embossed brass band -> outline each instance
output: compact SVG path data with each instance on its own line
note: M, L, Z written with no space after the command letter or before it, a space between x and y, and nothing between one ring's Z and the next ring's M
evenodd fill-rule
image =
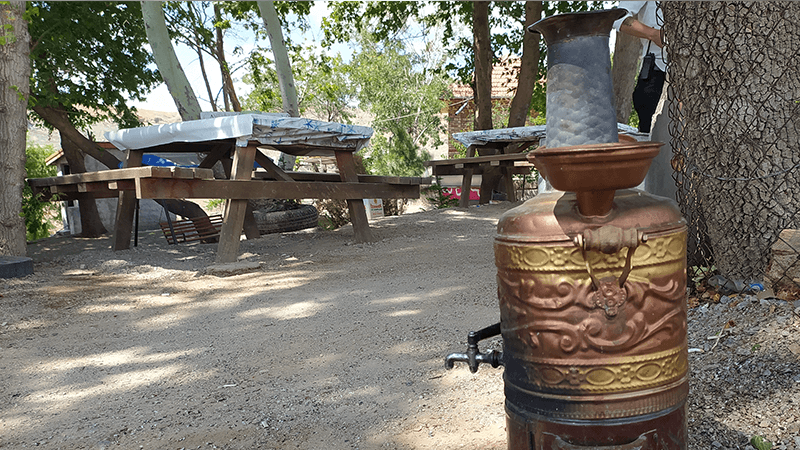
M528 245L524 243L515 243L495 241L495 258L498 269L538 272L587 272L582 250L571 242L566 242L562 245ZM637 248L632 261L634 272L638 269L662 264L666 264L686 260L686 229L660 236L652 236ZM618 270L624 265L627 249L623 249L616 253L609 255L597 252L589 252L592 266L597 270Z
M641 390L672 383L686 375L688 368L688 352L686 346L646 355L625 356L610 358L601 364L577 360L551 359L544 361L527 361L525 365L528 385L544 392L556 392L572 394L606 394L636 390Z

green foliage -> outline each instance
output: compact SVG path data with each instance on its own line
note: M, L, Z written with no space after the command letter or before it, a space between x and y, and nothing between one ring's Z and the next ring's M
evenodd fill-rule
M424 161L431 159L427 153L421 154L406 130L396 126L392 135L377 134L372 138L368 153L364 158L364 163L368 173L385 175L402 176L420 176L424 171Z
M34 196L32 190L26 182L23 188L22 214L25 219L26 231L26 239L30 241L48 237L52 226L48 220L48 215L55 213L59 208L58 202L42 201L38 195ZM46 161L47 157L55 151L51 146L41 146L31 145L26 148L26 158L25 169L28 178L38 178L56 176L58 171L55 166L47 166Z
M638 113L632 106L632 111L627 124L638 129L640 122L638 114Z
M322 199L314 201L314 205L317 209L319 213L319 227L326 230L331 230L339 228L349 223L350 221L349 210L346 201L342 200Z
M298 96L299 107L301 114L311 110L324 120L349 124L352 116L348 111L348 106L355 94L354 87L347 80L347 69L339 55L334 57L313 55L299 50L292 57L292 65ZM272 60L265 56L266 50L251 54L247 62L248 73L242 79L253 86L252 91L241 100L244 109L279 113L282 109L282 101L278 83L278 77Z
M429 202L431 202L435 209L444 209L458 206L460 200L445 194L444 190L440 183L440 181L437 176L437 183L422 189L422 193Z
M208 200L206 204L207 208L212 209L216 209L216 208L224 206L226 200L224 199L210 199L212 200Z
M441 145L440 132L445 131L438 115L445 105L443 99L449 97L448 88L449 80L440 74L426 68L422 57L407 50L400 40L376 41L367 34L362 34L359 41L362 51L353 57L348 75L356 86L359 105L375 116L371 126L375 131L368 154L365 158L365 164L370 173L400 176L420 176L424 171L423 161L430 158L421 148Z
M127 98L141 100L160 79L156 72L148 68L154 59L148 50L140 2L27 2L27 10L38 9L38 14L31 14L29 29L32 41L31 52L32 76L30 86L30 105L49 106L66 109L73 124L80 129L106 119L114 120L122 127L137 126L139 122L134 110L126 105Z

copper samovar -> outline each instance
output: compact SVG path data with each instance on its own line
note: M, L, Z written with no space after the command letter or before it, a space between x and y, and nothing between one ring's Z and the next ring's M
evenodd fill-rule
M653 142L619 142L611 86L608 41L611 26L625 11L613 10L552 16L529 27L543 35L548 46L547 145L532 152L528 157L558 192L541 194L504 214L499 221L494 245L501 323L470 334L468 352L448 355L446 365L451 368L455 361L467 361L474 372L480 363L503 365L509 449L623 449L662 450L687 449L686 402L688 391L688 361L686 291L686 225L675 202L637 190L661 144ZM504 351L484 354L478 350L478 340L500 332Z

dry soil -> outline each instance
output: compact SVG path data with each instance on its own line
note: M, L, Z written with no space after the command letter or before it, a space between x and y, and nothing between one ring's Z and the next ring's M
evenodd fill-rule
M351 227L271 235L242 243L240 263L232 272L213 270L216 244L168 245L160 232L141 232L139 247L115 253L109 250L109 238L53 237L28 246L35 261L35 274L21 279L0 280L0 448L108 449L505 449L502 369L482 368L474 375L463 365L445 372L443 358L449 352L465 350L467 332L499 321L492 244L497 219L513 204L502 204L414 213L373 222L377 243L354 245ZM788 301L742 296L713 298L689 310L691 385L689 405L689 449L744 449L756 434L776 444L774 449L800 449L800 309ZM483 350L502 347L497 337L481 344Z

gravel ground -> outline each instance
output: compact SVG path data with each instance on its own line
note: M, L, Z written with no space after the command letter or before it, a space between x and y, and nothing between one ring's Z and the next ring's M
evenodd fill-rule
M336 231L311 230L266 236L242 243L240 263L226 272L213 266L216 244L167 245L159 231L142 233L138 248L114 253L108 250L110 238L92 240L56 236L29 246L36 274L0 282L0 448L101 449L505 449L502 370L484 367L473 375L463 365L445 372L444 354L465 349L467 333L499 320L492 243L498 217L514 205L503 203L478 208L438 210L382 219L374 222L375 244L353 244L350 226ZM743 296L721 297L708 293L708 298L690 299L689 332L691 387L689 402L689 449L746 449L754 435L775 443L774 449L800 449L800 310L792 302ZM482 350L502 347L498 338L482 343Z

